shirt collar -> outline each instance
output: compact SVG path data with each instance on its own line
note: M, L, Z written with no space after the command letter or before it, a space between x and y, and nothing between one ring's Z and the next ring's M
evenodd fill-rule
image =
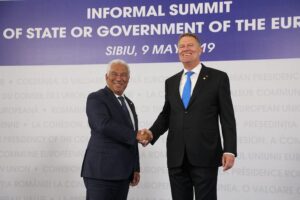
M199 74L201 70L202 66L200 62L199 64L190 71L194 72L195 74ZM182 74L184 74L189 71L190 70L188 70L184 68L182 69L184 69L184 73Z
M122 97L125 99L125 97L124 92L122 95L118 95L114 93L114 95L117 97L115 98Z

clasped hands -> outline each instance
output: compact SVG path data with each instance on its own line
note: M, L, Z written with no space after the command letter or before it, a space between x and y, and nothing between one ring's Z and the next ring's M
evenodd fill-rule
M153 135L151 131L147 129L142 129L138 131L136 138L140 144L141 143L144 147L146 146L150 143L148 142L151 142L153 138Z

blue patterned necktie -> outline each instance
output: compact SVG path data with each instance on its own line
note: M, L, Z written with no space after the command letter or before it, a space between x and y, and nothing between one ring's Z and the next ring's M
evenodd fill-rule
M185 109L186 109L189 103L189 102L191 95L191 77L190 79L191 75L195 72L189 71L187 72L186 73L186 77L187 75L186 81L184 86L182 95L182 99Z
M128 108L127 108L124 97L120 96L118 98L121 102L121 106L128 119L132 126L133 128L133 126L129 112Z

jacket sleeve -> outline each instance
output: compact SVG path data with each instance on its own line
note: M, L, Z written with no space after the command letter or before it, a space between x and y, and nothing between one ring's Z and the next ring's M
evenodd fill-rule
M135 173L136 172L140 172L140 168L139 155L138 145L136 145L136 155L137 153L136 158L137 158L136 161L134 168Z
M226 73L222 77L220 82L218 94L219 100L219 106L220 110L219 110L222 132L224 147L224 152L229 152L235 154L236 157L237 155L237 146L236 125L233 106L230 92L230 88L229 79Z
M167 88L168 88L167 84L167 80L165 83L165 102L162 110L153 124L150 129L153 135L153 139L151 142L152 146L156 141L157 139L168 130L169 126L169 125L170 105L168 99Z

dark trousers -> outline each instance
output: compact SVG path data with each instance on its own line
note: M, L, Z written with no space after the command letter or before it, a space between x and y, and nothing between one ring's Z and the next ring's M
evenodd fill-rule
M130 181L128 180L113 181L107 180L103 180L88 178L84 178L84 181L86 189L87 189L86 200L126 200L128 195L129 185Z
M195 200L217 200L217 183L218 167L208 168L199 167L190 165L187 158L186 159L186 155L182 166L173 168L169 168L169 176L171 188L172 198L174 200L192 200L195 192Z

